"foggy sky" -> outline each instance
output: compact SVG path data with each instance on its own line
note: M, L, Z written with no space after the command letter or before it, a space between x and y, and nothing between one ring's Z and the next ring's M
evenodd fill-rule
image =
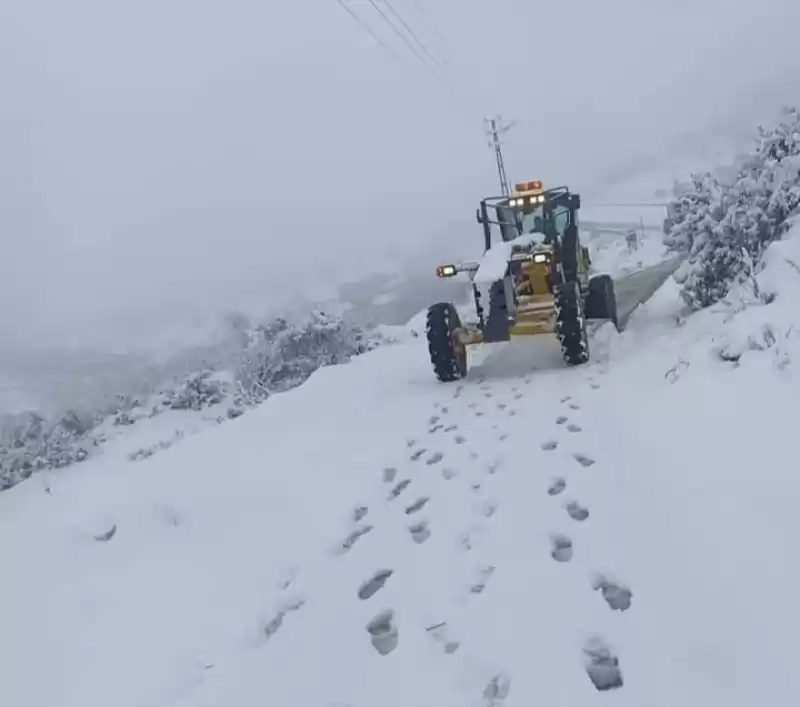
M376 30L400 60L376 45L333 0L69 0L3 0L0 13L0 337L20 346L131 341L179 321L235 307L280 303L299 291L326 293L339 282L391 263L392 256L413 257L445 222L471 223L475 204L482 194L497 191L492 155L485 144L482 117L498 112L518 121L505 146L510 176L566 183L599 195L604 180L650 162L698 151L721 135L737 137L798 96L800 58L790 42L800 16L797 0L693 0L577 0L560 4L513 0L393 0L393 6L439 59L444 90L364 0L347 0L350 7ZM448 49L441 43L425 16L432 18Z

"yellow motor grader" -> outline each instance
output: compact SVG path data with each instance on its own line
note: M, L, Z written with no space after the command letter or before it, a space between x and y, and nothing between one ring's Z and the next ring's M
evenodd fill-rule
M556 334L564 361L572 366L588 362L590 354L586 322L590 319L609 319L618 327L614 282L608 274L589 276L590 258L588 248L581 246L578 229L579 196L565 187L545 189L539 179L516 183L510 196L483 198L475 216L483 228L485 254L480 262L438 266L436 275L447 279L465 271L470 276L478 321L462 323L454 305L448 301L435 304L428 308L426 331L431 362L438 381L448 382L463 378L467 372L467 349L468 345L509 341L514 336Z

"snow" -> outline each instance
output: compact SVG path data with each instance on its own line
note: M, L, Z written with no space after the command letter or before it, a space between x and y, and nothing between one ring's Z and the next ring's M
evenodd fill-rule
M541 238L540 234L523 234L510 241L497 241L493 243L491 248L484 252L473 278L473 282L477 286L484 307L488 306L491 285L505 276L509 260L515 247L526 247L535 243Z
M138 462L127 461L128 446L110 447L102 457L23 483L0 495L0 561L6 572L0 587L0 648L4 663L0 704L16 707L217 707L375 707L590 706L605 700L624 707L790 704L800 696L793 641L800 627L793 545L800 529L795 433L800 387L794 368L799 355L797 302L800 295L800 226L768 250L756 284L775 301L759 306L744 292L687 319L674 281L635 313L622 336L607 323L593 334L591 363L567 370L551 336L480 348L472 354L472 371L461 384L439 385L432 376L424 337L410 335L341 366L319 369L301 388L270 398L257 409ZM619 660L623 687L599 694L587 674L584 649L596 640ZM398 641L373 647L367 624L390 609ZM557 534L572 543L555 560L551 555ZM368 581L381 570L392 570L382 587ZM600 574L606 581L606 598L595 587ZM116 526L110 540L96 540Z
M505 276L507 266L514 247L524 247L529 246L537 242L537 234L523 234L512 240L495 242L489 250L484 253L474 277L474 283L481 285L490 285Z

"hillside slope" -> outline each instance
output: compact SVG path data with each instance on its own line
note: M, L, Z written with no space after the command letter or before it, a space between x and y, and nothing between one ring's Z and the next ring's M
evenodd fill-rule
M454 386L435 383L421 336L378 349L343 366L319 369L301 388L270 398L260 408L135 464L107 456L54 474L46 488L34 478L0 495L0 561L9 573L0 586L0 639L4 663L0 703L21 707L208 707L221 705L298 707L519 706L647 705L748 707L800 697L791 643L800 623L791 558L800 488L793 469L798 383L793 363L799 353L794 302L800 294L800 232L770 247L759 285L777 296L768 306L727 305L684 319L674 282L636 311L622 336L606 324L594 334L592 363L567 370L550 338L486 348L475 355L469 378Z

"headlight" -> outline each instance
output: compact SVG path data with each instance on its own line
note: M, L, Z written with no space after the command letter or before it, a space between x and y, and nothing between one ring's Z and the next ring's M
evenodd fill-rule
M535 263L544 263L548 261L549 260L549 256L545 253L536 253L538 254L534 254L533 261Z
M456 275L458 271L457 267L454 265L443 265L437 267L436 272L437 276L444 278L448 277L452 277Z

